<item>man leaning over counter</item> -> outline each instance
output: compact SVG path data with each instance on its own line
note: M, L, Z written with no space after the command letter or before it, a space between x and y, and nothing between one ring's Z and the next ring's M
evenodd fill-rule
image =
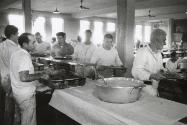
M36 41L35 46L35 50L33 54L36 53L34 54L43 55L50 55L51 51L51 47L50 43L43 41L42 38L41 34L38 32L36 34L35 32L35 37Z
M66 43L66 34L63 32L59 32L55 35L57 36L57 40L58 42L54 45L52 46L52 50L51 55L54 57L60 57L69 56L73 54L74 53L74 49L71 44Z
M165 78L162 73L161 71L165 68L163 68L163 63L162 59L161 50L162 50L164 45L165 45L166 36L166 32L160 29L156 29L152 31L150 38L150 43L147 47L141 48L138 51L133 63L132 72L133 77L140 80L150 80L152 81L152 85L148 85L143 89L150 94L155 96L158 94L157 91L159 80Z
M99 47L95 50L91 59L91 63L97 65L96 67L97 71L101 72L101 74L105 77L111 77L112 75L112 71L110 69L111 66L121 66L123 65L120 59L117 51L116 48L113 47L113 36L110 34L105 34L103 43L101 47Z
M36 74L34 73L34 69L31 58L31 55L28 53L31 52L35 49L34 43L35 45L35 40L33 35L29 33L24 33L18 38L18 42L21 47L22 48L17 48L16 52L13 53L10 60L10 73L11 83L13 94L14 97L20 109L21 113L21 125L36 125L36 106L35 97L36 81L34 80L37 80L41 78L47 79L48 77L48 75L44 73L42 74Z

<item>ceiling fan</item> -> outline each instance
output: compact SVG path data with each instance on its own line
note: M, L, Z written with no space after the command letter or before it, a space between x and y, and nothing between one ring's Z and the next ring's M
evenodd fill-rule
M83 6L83 0L81 0L80 3L80 10L89 10L90 8Z
M149 8L148 15L146 16L144 16L142 17L146 17L150 18L155 17L155 16L151 14L151 10Z
M55 14L59 14L60 12L57 8L56 6L56 9L52 12Z
M154 17L156 16L152 15L151 14L151 10L149 10L148 16L149 18Z

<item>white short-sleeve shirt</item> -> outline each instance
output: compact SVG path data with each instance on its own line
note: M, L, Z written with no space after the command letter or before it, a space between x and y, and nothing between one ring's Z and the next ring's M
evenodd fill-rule
M35 48L36 52L40 53L44 54L42 53L46 54L50 54L51 50L51 46L50 43L46 42L41 42L43 43L37 43L35 44Z
M93 54L91 59L91 63L99 65L111 66L111 65L115 66L119 66L123 64L122 63L119 57L117 50L114 48L110 49L112 50L107 50L102 47L100 47L96 49Z
M10 70L11 84L14 96L23 97L23 98L25 97L32 96L35 92L36 87L35 86L35 81L31 82L22 82L20 79L19 72L24 71L29 71L29 74L33 74L34 72L34 66L33 66L30 54L25 50L20 48L21 49L17 50L14 54L12 54L10 62Z
M18 47L18 45L12 41L8 39L7 40L2 42L1 44L0 42L0 66L1 72L0 72L2 79L3 82L4 80L7 76L7 75L9 76L10 60L12 53L14 53Z
M93 44L87 45L83 43L81 44L80 44L75 47L73 56L75 60L76 59L78 61L79 61L83 63L90 63L90 61L94 52L97 47Z

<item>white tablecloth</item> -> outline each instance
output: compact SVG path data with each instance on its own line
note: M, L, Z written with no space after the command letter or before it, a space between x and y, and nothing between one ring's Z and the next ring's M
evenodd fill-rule
M88 81L86 86L82 87L71 88L62 90L55 90L53 94L52 98L49 104L56 109L70 117L80 123L84 125L171 125L183 117L187 116L187 106L182 104L167 100L155 97L145 95L141 97L139 101L133 103L125 104L114 104L101 101L95 96L94 92L95 82L93 81Z

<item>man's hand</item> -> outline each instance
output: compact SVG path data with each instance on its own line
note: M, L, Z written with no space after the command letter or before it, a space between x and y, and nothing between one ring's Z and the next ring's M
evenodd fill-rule
M49 75L44 73L44 74L41 75L41 79L49 80L50 76L49 78Z
M64 74L65 75L66 74L66 70L62 69L56 70L52 68L48 68L44 70L44 73L49 75L53 75Z
M153 79L158 81L162 79L166 78L163 74L159 72L160 73L152 74L150 75L150 79Z
M96 68L98 71L103 71L107 69L107 66L99 65L97 65Z
M52 68L48 68L44 70L44 73L47 74L52 75L54 71L54 69Z

